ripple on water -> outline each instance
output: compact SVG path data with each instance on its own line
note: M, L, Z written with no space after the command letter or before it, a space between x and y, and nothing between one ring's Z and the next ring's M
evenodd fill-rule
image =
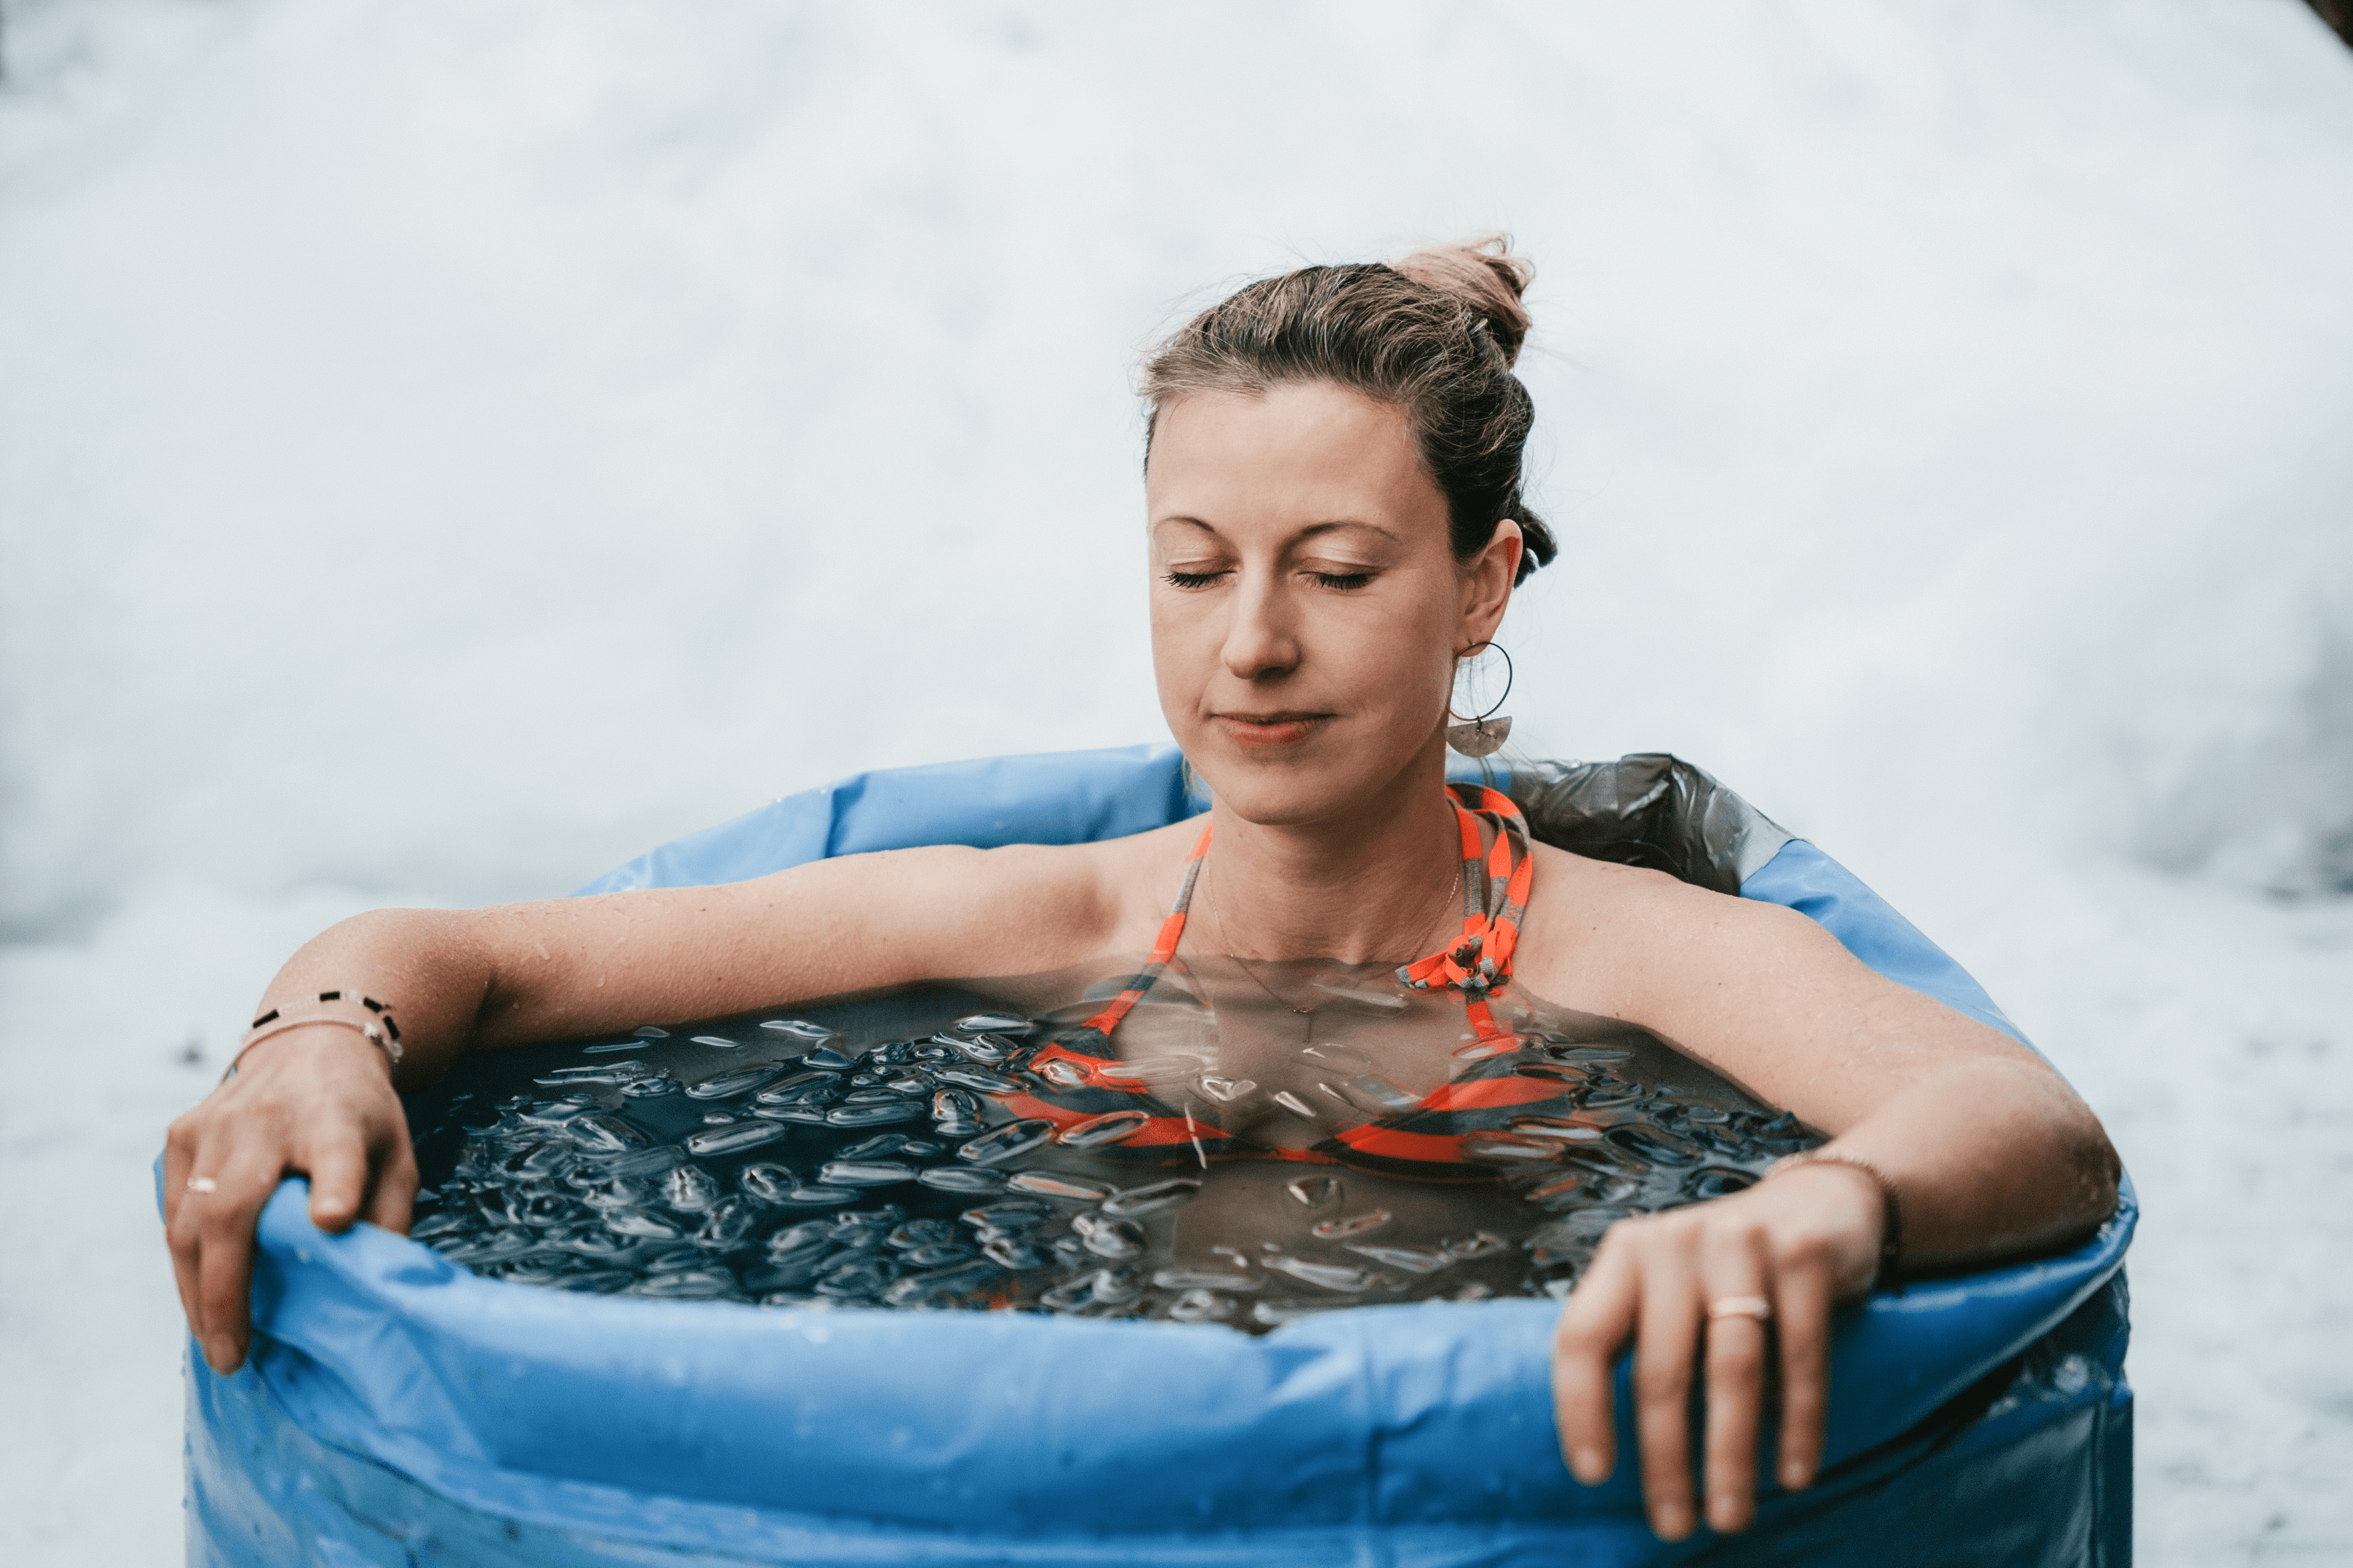
M476 1056L409 1105L424 1185L411 1235L456 1265L519 1284L580 1292L796 1308L1005 1309L1102 1318L1149 1318L1260 1333L1323 1310L1419 1300L1565 1294L1617 1219L1737 1193L1810 1135L1668 1047L1614 1025L1523 1005L1518 1037L1461 1046L1460 1005L1440 1017L1419 996L1397 1003L1370 977L1331 986L1334 1037L1314 1047L1244 1049L1224 1060L1225 1037L1162 1058L1029 1065L1044 1042L1082 1011L1044 1021L991 1010L954 1012L955 994L920 994L794 1016L638 1029L626 1037ZM1427 1016L1433 1042L1427 1080L1377 1035ZM1375 1156L1386 1126L1410 1127L1415 1151L1451 1150L1441 1163L1394 1167ZM1465 1077L1521 1086L1443 1099L1502 1108L1448 1116L1429 1110L1433 1090ZM1286 1014L1268 1023L1270 1038L1299 1026ZM1240 1014L1221 995L1220 1029ZM715 1071L708 1049L738 1053Z

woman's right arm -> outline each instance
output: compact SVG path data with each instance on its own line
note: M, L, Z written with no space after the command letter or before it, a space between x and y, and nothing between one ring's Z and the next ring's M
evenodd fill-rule
M575 1037L954 975L1018 974L1056 969L1117 942L1120 910L1084 851L1018 847L997 849L923 848L824 860L743 884L615 894L459 911L384 910L340 922L297 952L266 990L257 1015L339 990L357 991L392 1005L404 1048L396 1069L382 1049L347 1026L311 1024L259 1041L231 1077L171 1126L164 1161L166 1229L183 1308L209 1364L224 1373L241 1364L249 1340L248 1291L258 1213L288 1173L309 1177L311 1218L324 1230L341 1231L358 1218L405 1232L417 1181L398 1092L427 1086L468 1051Z

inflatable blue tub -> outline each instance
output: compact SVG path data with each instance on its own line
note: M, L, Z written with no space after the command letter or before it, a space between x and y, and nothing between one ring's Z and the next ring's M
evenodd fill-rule
M1550 1300L1430 1303L1328 1312L1254 1339L1217 1327L1060 1320L1013 1313L824 1312L575 1295L472 1277L422 1246L366 1226L330 1237L308 1224L301 1184L286 1183L262 1215L252 1360L226 1379L188 1356L188 1559L199 1564L847 1564L1525 1565L1687 1563L2126 1564L2130 1551L2131 1418L2123 1258L2136 1217L2132 1196L2093 1238L2066 1255L1876 1295L1838 1321L1826 1474L1804 1494L1767 1494L1751 1531L1662 1546L1645 1527L1630 1466L1600 1489L1577 1486L1559 1462L1546 1386ZM1075 842L1137 832L1199 810L1170 747L1008 759L858 775L648 853L586 890L733 881L826 856L931 843ZM1610 764L1534 764L1501 779L1546 840L1805 911L1880 972L2015 1034L1969 976L1844 869L1676 759L1637 755Z

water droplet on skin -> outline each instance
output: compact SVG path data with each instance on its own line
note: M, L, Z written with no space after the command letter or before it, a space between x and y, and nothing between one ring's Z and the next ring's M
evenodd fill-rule
M1045 1142L1056 1131L1051 1121L1032 1118L1018 1121L994 1130L965 1143L957 1151L958 1158L972 1164L986 1165L998 1163L1028 1152Z
M1104 1202L1102 1206L1104 1214L1115 1215L1139 1215L1158 1212L1187 1202L1199 1193L1201 1183L1196 1178L1175 1178L1124 1190Z
M695 1133L684 1139L682 1146L689 1153L701 1157L734 1152L765 1144L786 1136L786 1128L767 1121L749 1121Z
M1322 1221L1311 1226L1311 1236L1323 1240L1338 1240L1365 1234L1389 1224L1393 1217L1388 1210L1375 1209L1362 1214Z
M1076 1123L1061 1131L1057 1140L1061 1145L1076 1149L1090 1149L1119 1142L1143 1129L1151 1119L1145 1111L1134 1110L1122 1110L1096 1116Z

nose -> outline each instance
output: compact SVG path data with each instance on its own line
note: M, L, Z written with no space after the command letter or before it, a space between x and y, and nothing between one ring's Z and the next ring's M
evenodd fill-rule
M1273 574L1245 571L1236 592L1229 597L1229 620L1221 651L1223 665L1235 678L1253 683L1281 677L1297 667L1301 652L1286 601Z

